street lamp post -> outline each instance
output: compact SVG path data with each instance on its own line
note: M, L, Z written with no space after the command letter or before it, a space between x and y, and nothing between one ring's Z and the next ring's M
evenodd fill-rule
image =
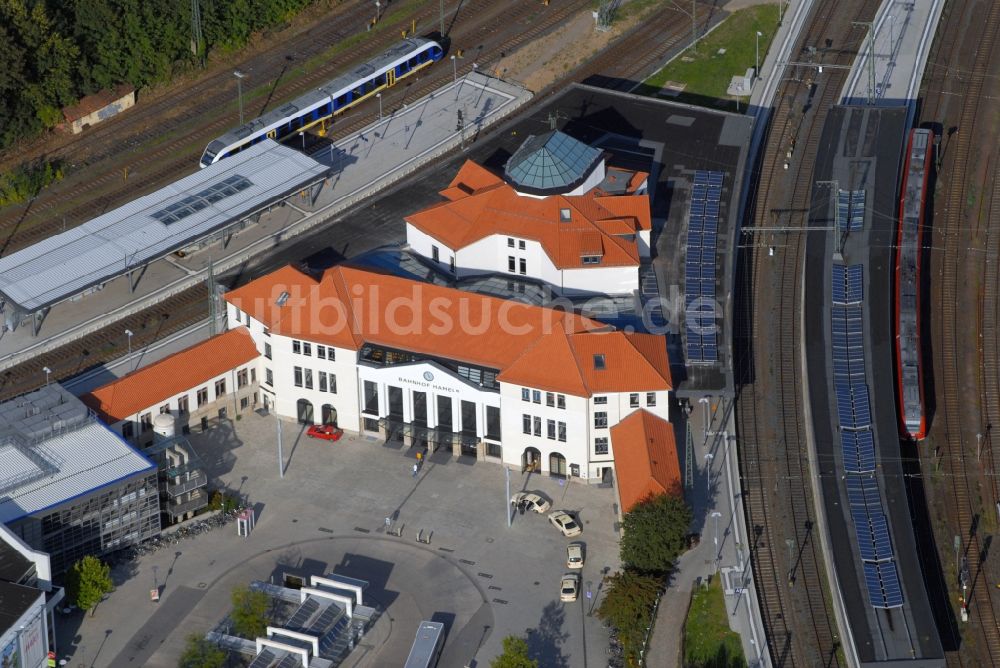
M759 38L764 35L760 31L756 31L755 36L755 79L760 77L760 73L759 45Z
M705 453L706 467L706 490L707 494L711 494L711 464L714 458L714 453Z
M382 111L382 96L381 92L380 92L376 94L376 95L379 105L379 121L381 121L383 116Z
M240 125L244 125L244 115L242 97L242 80L246 78L246 74L240 70L236 70L232 73L237 80Z
M714 543L716 550L716 561L720 561L719 536L719 517L721 517L721 512L717 511L712 511L711 516L715 521L715 530Z
M46 387L49 385L51 370L49 367L45 366L43 368L43 372L45 373L46 379Z
M133 332L129 329L125 329L124 332L128 338L128 359L131 360L132 354L131 345L131 341L133 336Z
M889 50L889 64L892 65L894 64L894 16L890 15L888 16L889 22L889 35L890 39Z
M450 58L453 65L453 82L457 83L457 64L455 55L451 55Z
M305 138L304 134L305 135L304 131L299 131L299 135L302 141L302 150L305 151L306 145Z

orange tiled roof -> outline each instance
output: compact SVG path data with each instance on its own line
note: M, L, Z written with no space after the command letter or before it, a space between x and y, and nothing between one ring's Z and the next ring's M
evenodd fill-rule
M504 382L553 391L560 391L580 396L612 392L641 392L673 389L664 337L647 334L626 333L608 328L603 332L573 333L550 336L528 350L497 377ZM604 357L604 369L595 369L595 358L598 354Z
M110 423L125 419L145 409L157 406L173 396L196 387L260 356L245 327L231 330L185 349L96 389L82 397L83 401Z
M226 300L264 323L274 333L354 350L367 343L499 369L502 380L586 397L589 392L669 390L670 372L662 337L616 332L602 323L571 313L465 292L347 266L336 266L317 279L289 266L249 283L225 295ZM607 371L597 372L588 369L595 351L606 355ZM277 298L286 291L289 295L283 307L276 306ZM663 351L657 352L656 339Z
M107 89L81 98L76 104L63 109L64 118L68 122L73 122L109 105L114 102L134 92L134 87L127 84L121 84L111 89Z
M447 200L406 217L408 222L453 249L460 249L492 235L508 235L540 242L556 268L582 268L582 254L592 253L594 234L603 241L595 246L603 256L599 266L638 266L639 253L636 241L618 235L630 235L652 229L648 197L635 195L605 196L592 192L577 196L555 195L543 198L522 196L498 177L472 161L467 161L447 188L441 193ZM561 209L571 210L571 221L562 223L560 216Z
M667 493L681 495L682 489L679 461L673 427L670 423L641 408L630 415L610 429L614 453L615 469L622 511L627 512L648 496Z

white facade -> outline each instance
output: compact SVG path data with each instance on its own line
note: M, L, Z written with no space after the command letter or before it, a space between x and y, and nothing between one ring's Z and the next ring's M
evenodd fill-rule
M260 323L250 319L251 335L261 353L260 386L267 404L282 417L315 423L332 421L346 431L384 436L395 430L410 446L427 440L430 449L450 448L453 453L500 461L520 470L535 461L538 471L565 475L596 482L613 466L614 452L609 429L634 411L643 408L668 421L669 390L601 394L583 397L495 381L483 370L459 373L431 360L382 365L362 360L357 351L266 333ZM238 326L235 308L229 303L230 326ZM326 374L326 391L320 390L320 373ZM454 437L435 446L432 439ZM331 391L330 378L336 377L336 391ZM531 428L525 434L525 415ZM241 313L242 324L249 319Z
M563 269L556 266L541 243L535 240L503 235L490 235L457 250L448 247L407 221L406 226L407 242L413 251L434 262L444 271L450 271L459 278L479 274L504 274L541 281L551 286L557 294L568 296L592 294L629 294L639 290L639 266L601 266L600 264ZM640 232L638 248L648 257L649 249L649 232Z

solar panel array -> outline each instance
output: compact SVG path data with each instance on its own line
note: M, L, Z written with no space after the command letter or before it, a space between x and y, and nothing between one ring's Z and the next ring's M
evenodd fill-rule
M836 215L838 228L843 231L858 231L863 230L866 198L866 191L862 189L852 191L838 190Z
M718 343L716 331L715 312L716 260L720 206L724 173L700 170L695 172L692 190L692 200L688 223L687 252L685 270L685 307L687 330L686 352L688 362L693 364L714 363L718 361Z
M876 461L870 397L866 381L866 365L863 334L863 265L833 264L831 274L831 336L834 384L848 503L865 575L865 583L871 606L878 608L901 607L903 598L894 559L887 518L883 509L878 483L875 477ZM848 215L854 193L848 193L844 215ZM842 190L838 202L838 216L844 199ZM863 190L861 195L863 221Z

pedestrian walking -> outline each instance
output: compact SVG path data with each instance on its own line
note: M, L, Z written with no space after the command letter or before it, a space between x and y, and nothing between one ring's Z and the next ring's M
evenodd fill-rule
M412 473L414 478L417 476L419 467L418 464L415 463L412 468Z
M418 464L420 464L422 460L423 456L423 453L419 450L416 454L416 459Z

